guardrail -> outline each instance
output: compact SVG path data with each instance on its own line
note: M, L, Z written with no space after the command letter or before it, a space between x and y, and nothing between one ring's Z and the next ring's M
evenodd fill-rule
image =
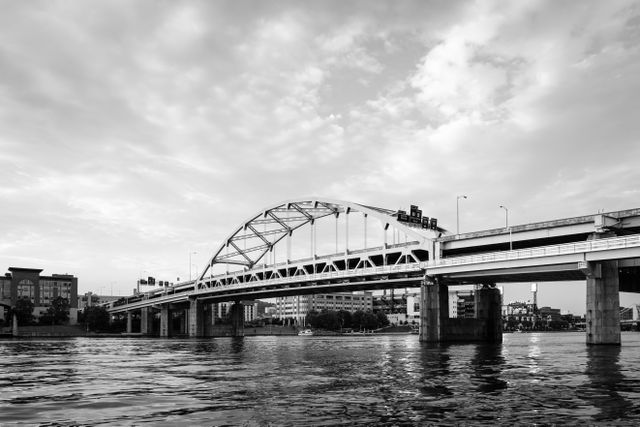
M304 275L286 277L232 284L228 284L217 288L196 289L177 293L171 293L155 296L156 297L143 296L141 300L126 304L114 307L110 311L112 312L138 308L154 304L158 304L186 300L190 297L205 294L210 294L214 289L223 292L228 290L247 289L259 286L272 286L280 284L311 282L318 280L336 279L389 274L395 273L414 272L420 271L424 269L424 263L411 263L404 264L374 267L365 267L354 269Z
M347 278L375 275L388 274L400 272L415 272L424 269L424 263L410 263L403 264L373 267L364 267L356 269L344 270L321 273L312 273L304 275L280 277L263 280L224 285L221 289L239 289L255 287L257 285L266 286L270 285L312 281L319 280ZM204 290L195 291L195 293L209 293L212 288L208 288Z
M427 268L474 264L489 262L514 260L571 254L621 249L640 246L640 235L632 235L634 236L619 237L602 239L558 245L546 246L508 251L494 252L483 254L455 257L445 258L429 261L425 263Z

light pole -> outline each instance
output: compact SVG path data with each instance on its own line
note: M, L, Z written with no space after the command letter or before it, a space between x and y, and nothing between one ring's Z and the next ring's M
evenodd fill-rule
M465 195L459 195L457 196L456 205L456 222L457 230L456 234L459 234L459 201L461 198L466 199L467 199L467 196Z
M190 282L192 279L192 269L191 271L192 265L192 260L191 262L192 256L193 254L197 254L198 253L194 251L189 253L189 272Z
M512 239L511 230L509 226L508 214L509 210L506 206L500 205L499 207L505 210L505 226L506 228L509 232L509 247L511 251L512 249Z
M499 207L505 210L505 228L507 228L509 227L508 220L508 211L509 211L507 207L502 205L499 206Z

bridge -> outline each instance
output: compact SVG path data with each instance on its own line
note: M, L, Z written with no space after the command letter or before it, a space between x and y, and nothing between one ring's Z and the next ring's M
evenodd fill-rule
M472 339L501 340L500 295L494 284L509 282L587 280L587 343L620 343L619 308L619 291L640 292L640 208L454 235L438 225L437 220L424 216L415 206L410 213L338 200L307 198L286 201L263 209L246 219L225 238L196 280L134 296L109 308L110 313L130 313L141 310L141 332L149 333L149 315L160 311L160 335L170 335L169 318L171 310L183 310L187 313L189 334L196 337L203 334L205 324L215 318L214 307L217 302L235 302L231 313L237 333L241 334L241 300L344 291L421 287L421 339L427 341L467 340ZM482 285L477 294L477 319L448 319L447 288L464 284Z

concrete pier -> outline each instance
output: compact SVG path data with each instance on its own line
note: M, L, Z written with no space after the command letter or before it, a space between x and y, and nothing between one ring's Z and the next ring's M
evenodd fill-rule
M152 316L150 307L142 307L140 315L140 330L141 334L146 335L152 335L153 331L153 327Z
M232 327L232 335L237 337L244 336L244 307L238 300L231 306L230 310Z
M168 303L161 306L160 321L160 337L169 337L171 334L171 311Z
M420 316L420 333L419 337L420 341L431 342L439 342L446 341L446 333L445 329L448 318L448 289L446 285L439 282L437 278L425 277L424 283L421 287L421 307L423 307Z
M484 286L476 291L475 296L475 316L478 321L478 330L473 333L484 342L502 342L503 338L502 305L502 297L499 290L493 285L491 286Z
M587 296L586 307L586 341L588 345L605 344L620 345L621 341L620 330L619 291L618 261L605 261L590 264L586 287Z
M188 333L190 337L200 337L204 336L204 304L197 300L190 300L190 307L188 311L189 317L188 329L189 329Z
M126 333L131 334L132 332L132 311L128 310L126 314L127 316Z
M421 312L420 341L429 342L470 342L474 341L489 342L502 342L502 325L501 308L502 300L500 292L496 287L487 285L475 292L475 318L449 318L448 295L448 286L435 278L426 277L421 290L421 303L424 308Z

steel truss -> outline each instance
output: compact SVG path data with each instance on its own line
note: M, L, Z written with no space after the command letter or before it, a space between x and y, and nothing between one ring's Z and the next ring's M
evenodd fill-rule
M390 228L403 233L422 247L430 251L435 238L446 232L444 229L428 230L417 228L397 220L397 211L338 200L310 198L285 201L267 208L252 216L233 231L217 249L196 281L198 286L210 284L214 276L213 267L218 264L243 266L242 273L251 272L257 274L268 265L265 255L273 251L277 244L307 224L313 224L320 219L359 212L365 217L365 241L366 239L366 220L368 216L379 219L386 230ZM313 258L317 258L318 254L314 254ZM389 247L385 241L384 246Z

